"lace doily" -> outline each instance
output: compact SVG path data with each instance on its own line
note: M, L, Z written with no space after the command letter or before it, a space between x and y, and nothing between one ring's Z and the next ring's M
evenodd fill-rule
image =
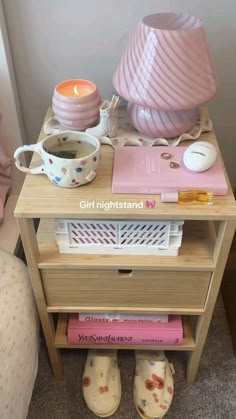
M161 145L170 146L178 146L182 142L188 140L195 140L199 138L202 133L206 132L210 132L212 129L212 123L210 119L206 117L205 113L201 108L198 121L192 129L186 133L182 134L178 137L170 139L160 138L152 138L145 135L141 134L137 131L128 123L127 119L126 110L121 110L119 118L119 126L117 134L114 138L110 138L105 136L101 137L100 140L101 144L105 144L113 146L114 148L122 146L148 146L148 147ZM65 130L58 122L55 117L51 117L44 125L44 133L47 135L52 134L56 134L60 132Z

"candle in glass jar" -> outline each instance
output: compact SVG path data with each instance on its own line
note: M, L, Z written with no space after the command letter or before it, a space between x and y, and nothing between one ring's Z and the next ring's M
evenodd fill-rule
M55 87L52 100L52 106L55 117L62 127L71 130L78 130L82 131L97 124L99 120L99 113L101 102L101 98L96 86L92 81L81 79L69 79L61 82Z
M63 82L56 87L57 92L61 95L67 97L73 98L74 97L78 97L87 96L93 93L96 89L95 85L91 82L87 80L80 79L77 79L73 80L68 80L64 82Z

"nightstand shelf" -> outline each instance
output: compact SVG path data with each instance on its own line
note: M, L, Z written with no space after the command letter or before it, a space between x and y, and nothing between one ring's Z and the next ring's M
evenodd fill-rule
M184 344L177 347L172 346L156 347L156 349L188 351L187 379L190 384L195 380L221 282L236 224L236 206L230 183L227 195L215 197L213 206L202 205L183 206L161 203L158 195L133 195L112 194L111 185L114 150L109 146L102 146L101 168L92 183L73 189L61 188L51 183L46 176L27 175L15 209L32 283L34 293L54 375L58 381L63 378L63 366L59 348L80 348L76 345L68 345L66 334L68 313L77 312L100 312L159 313L180 314L184 316ZM176 220L184 221L182 245L178 256L84 255L59 253L54 231L54 219L89 219ZM156 204L151 210L145 206L127 211L122 206L105 211L96 203L106 201L143 203L147 200L155 200ZM200 139L209 141L219 149L214 131L202 135ZM113 348L134 349L134 346L120 346L112 345ZM58 313L59 320L55 330L54 313ZM85 209L81 201L95 204ZM38 231L35 231L35 218L40 220ZM32 164L37 165L38 157L34 155ZM195 320L195 327L190 327L191 319ZM136 347L147 349L151 348L145 345ZM44 138L43 129L38 140ZM52 114L50 109L45 118Z
M139 349L145 349L160 350L189 351L193 351L195 348L195 344L191 327L190 320L187 316L183 316L184 341L182 345L170 346L165 345L165 346L158 345L158 346L153 345L149 347L150 346L144 345L110 345L108 344L106 345L101 344L97 345L95 344L91 347L96 348L105 349L109 349L114 346L117 349L123 350L132 349L130 350ZM83 345L72 345L68 343L67 339L67 335L68 315L66 314L59 314L56 332L55 341L55 346L58 348L68 348L72 349L81 348L85 348L89 346Z
M215 266L213 258L216 236L213 221L187 221L184 225L184 231L182 245L178 257L166 256L142 256L120 255L90 255L68 254L59 254L58 247L55 239L54 224L53 219L41 219L37 235L39 248L38 268L43 269L82 269L90 266L90 269L103 269L118 268L122 266L123 269L133 266L137 269L156 270L183 270L212 271Z

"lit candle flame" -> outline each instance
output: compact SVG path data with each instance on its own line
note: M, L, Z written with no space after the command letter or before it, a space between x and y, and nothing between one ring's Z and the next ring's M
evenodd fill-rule
M74 87L74 93L76 97L79 97L79 94L78 89L76 84Z

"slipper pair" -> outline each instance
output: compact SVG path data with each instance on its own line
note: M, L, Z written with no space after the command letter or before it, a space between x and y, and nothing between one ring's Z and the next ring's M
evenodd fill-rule
M135 405L138 412L142 419L158 419L163 418L171 405L173 394L173 379L169 363L163 351L135 351L136 364L133 393ZM83 376L82 383L83 396L88 407L93 413L99 417L107 417L111 416L115 413L119 406L121 398L121 385L120 372L117 361L117 350L96 350L90 349L88 353Z

